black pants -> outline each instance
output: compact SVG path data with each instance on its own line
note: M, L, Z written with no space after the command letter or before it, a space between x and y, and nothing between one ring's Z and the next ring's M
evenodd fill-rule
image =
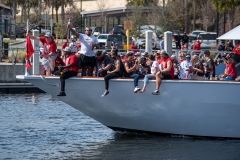
M181 44L180 43L176 43L176 49L181 49Z
M109 80L117 77L121 77L122 75L119 73L113 72L115 73L111 73L107 75L104 77L105 83L105 89L108 90L109 86Z
M60 77L61 87L61 91L65 91L65 79L67 79L74 76L77 76L77 73L73 71L69 70L65 70L67 71L63 71L63 73ZM56 71L58 72L55 72L55 75L60 75L60 71Z

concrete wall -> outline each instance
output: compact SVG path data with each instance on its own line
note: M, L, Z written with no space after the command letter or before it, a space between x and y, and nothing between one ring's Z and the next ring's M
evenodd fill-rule
M0 66L0 83L1 83L5 82L3 83L19 82L24 82L16 79L16 75L24 75L25 73L25 64L20 64L20 63L13 65L11 64L13 63L1 63ZM39 68L39 73L42 74L43 74L42 69L42 64ZM27 72L31 75L32 73L32 69L33 67L31 67L31 69Z

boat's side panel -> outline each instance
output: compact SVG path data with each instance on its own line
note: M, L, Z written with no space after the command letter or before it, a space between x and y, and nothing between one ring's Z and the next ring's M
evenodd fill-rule
M86 79L68 79L66 82L66 97L57 97L66 103L98 121L104 125L114 127L156 132L189 135L207 136L230 137L240 138L240 126L238 123L240 120L240 99L239 101L240 90L239 83L224 83L202 82L172 81L164 81L161 86L160 91L160 95L155 96L151 94L155 87L155 81L150 82L145 93L133 93L134 86L132 80L116 80L110 81L110 94L104 97L100 97L104 90L104 81L99 79L94 80ZM60 87L52 86L45 83L40 78L33 80L26 80L55 97L60 90ZM48 84L54 84L59 83L59 79L54 78L47 79ZM143 81L139 81L139 86L143 85Z

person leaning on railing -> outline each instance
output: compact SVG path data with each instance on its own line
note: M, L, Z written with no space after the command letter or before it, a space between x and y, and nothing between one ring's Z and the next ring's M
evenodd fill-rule
M204 68L203 63L202 63L197 55L193 55L192 58L192 66L193 72L192 79L198 80L203 79L204 73Z
M235 80L237 77L237 72L236 67L234 61L230 56L229 53L225 58L224 63L226 64L226 68L224 74L222 74L221 73L220 78L222 78L222 80Z

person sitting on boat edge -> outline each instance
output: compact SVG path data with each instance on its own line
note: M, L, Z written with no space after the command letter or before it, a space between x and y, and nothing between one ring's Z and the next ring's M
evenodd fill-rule
M204 69L203 64L200 60L199 56L197 55L193 55L192 58L193 68L193 72L192 79L199 80L203 79L204 73Z
M142 89L141 92L142 93L146 91L146 88L149 81L149 78L156 78L156 74L160 71L158 61L157 63L157 58L155 58L155 57L153 54L149 56L149 58L151 62L151 74L146 74L144 78L144 84Z
M71 48L67 47L64 50L65 54L67 58L66 61L66 65L64 66L57 66L59 67L59 71L56 72L55 75L60 75L61 89L60 93L56 96L66 96L65 91L65 80L71 77L76 76L77 76L78 72L78 59L76 55L71 53Z
M138 73L140 78L145 78L143 77L147 74L151 74L151 69L149 65L147 65L146 61L147 63L147 61L145 57L141 57L139 61L140 63L138 67Z
M134 59L133 54L132 52L128 52L126 55L127 59L124 64L125 71L124 73L124 77L127 77L134 78L134 93L136 93L141 90L138 86L139 74L137 74L138 60L136 60L134 64L133 59Z
M159 89L163 78L164 79L174 79L174 69L173 65L172 60L169 56L168 52L164 50L161 50L160 55L161 59L160 68L159 67L160 71L156 74L156 90L151 94L156 95L160 94L159 93Z
M56 52L57 54L57 58L55 60L55 66L54 73L59 70L58 66L64 66L65 64L61 57L62 51L59 49L58 48Z
M174 79L180 79L178 78L180 71L179 69L180 65L180 64L177 59L176 55L172 55L171 57L174 69Z
M96 67L94 67L94 71L96 76L105 76L107 75L107 71L111 68L112 62L109 56L107 54L106 55L104 51L97 51L96 54Z
M189 64L186 60L186 58L185 60L186 54L183 52L182 51L179 55L180 64L180 68L179 79L191 79L190 72Z
M118 54L117 50L113 49L110 54L110 56L113 62L112 66L110 70L111 71L107 71L107 75L104 77L105 85L105 91L102 96L103 97L107 95L108 93L109 95L109 80L114 78L121 77L122 77L123 73L124 66L121 60L120 59L119 57L118 59Z
M225 73L220 75L220 78L223 78L223 80L235 80L237 77L237 72L236 67L234 61L230 56L229 53L225 58L224 62L226 65Z
M213 60L210 56L210 52L209 50L205 50L204 53L204 59L205 59L203 64L204 66L204 71L205 75L208 79L209 81L210 79L210 77L215 77L215 65Z

